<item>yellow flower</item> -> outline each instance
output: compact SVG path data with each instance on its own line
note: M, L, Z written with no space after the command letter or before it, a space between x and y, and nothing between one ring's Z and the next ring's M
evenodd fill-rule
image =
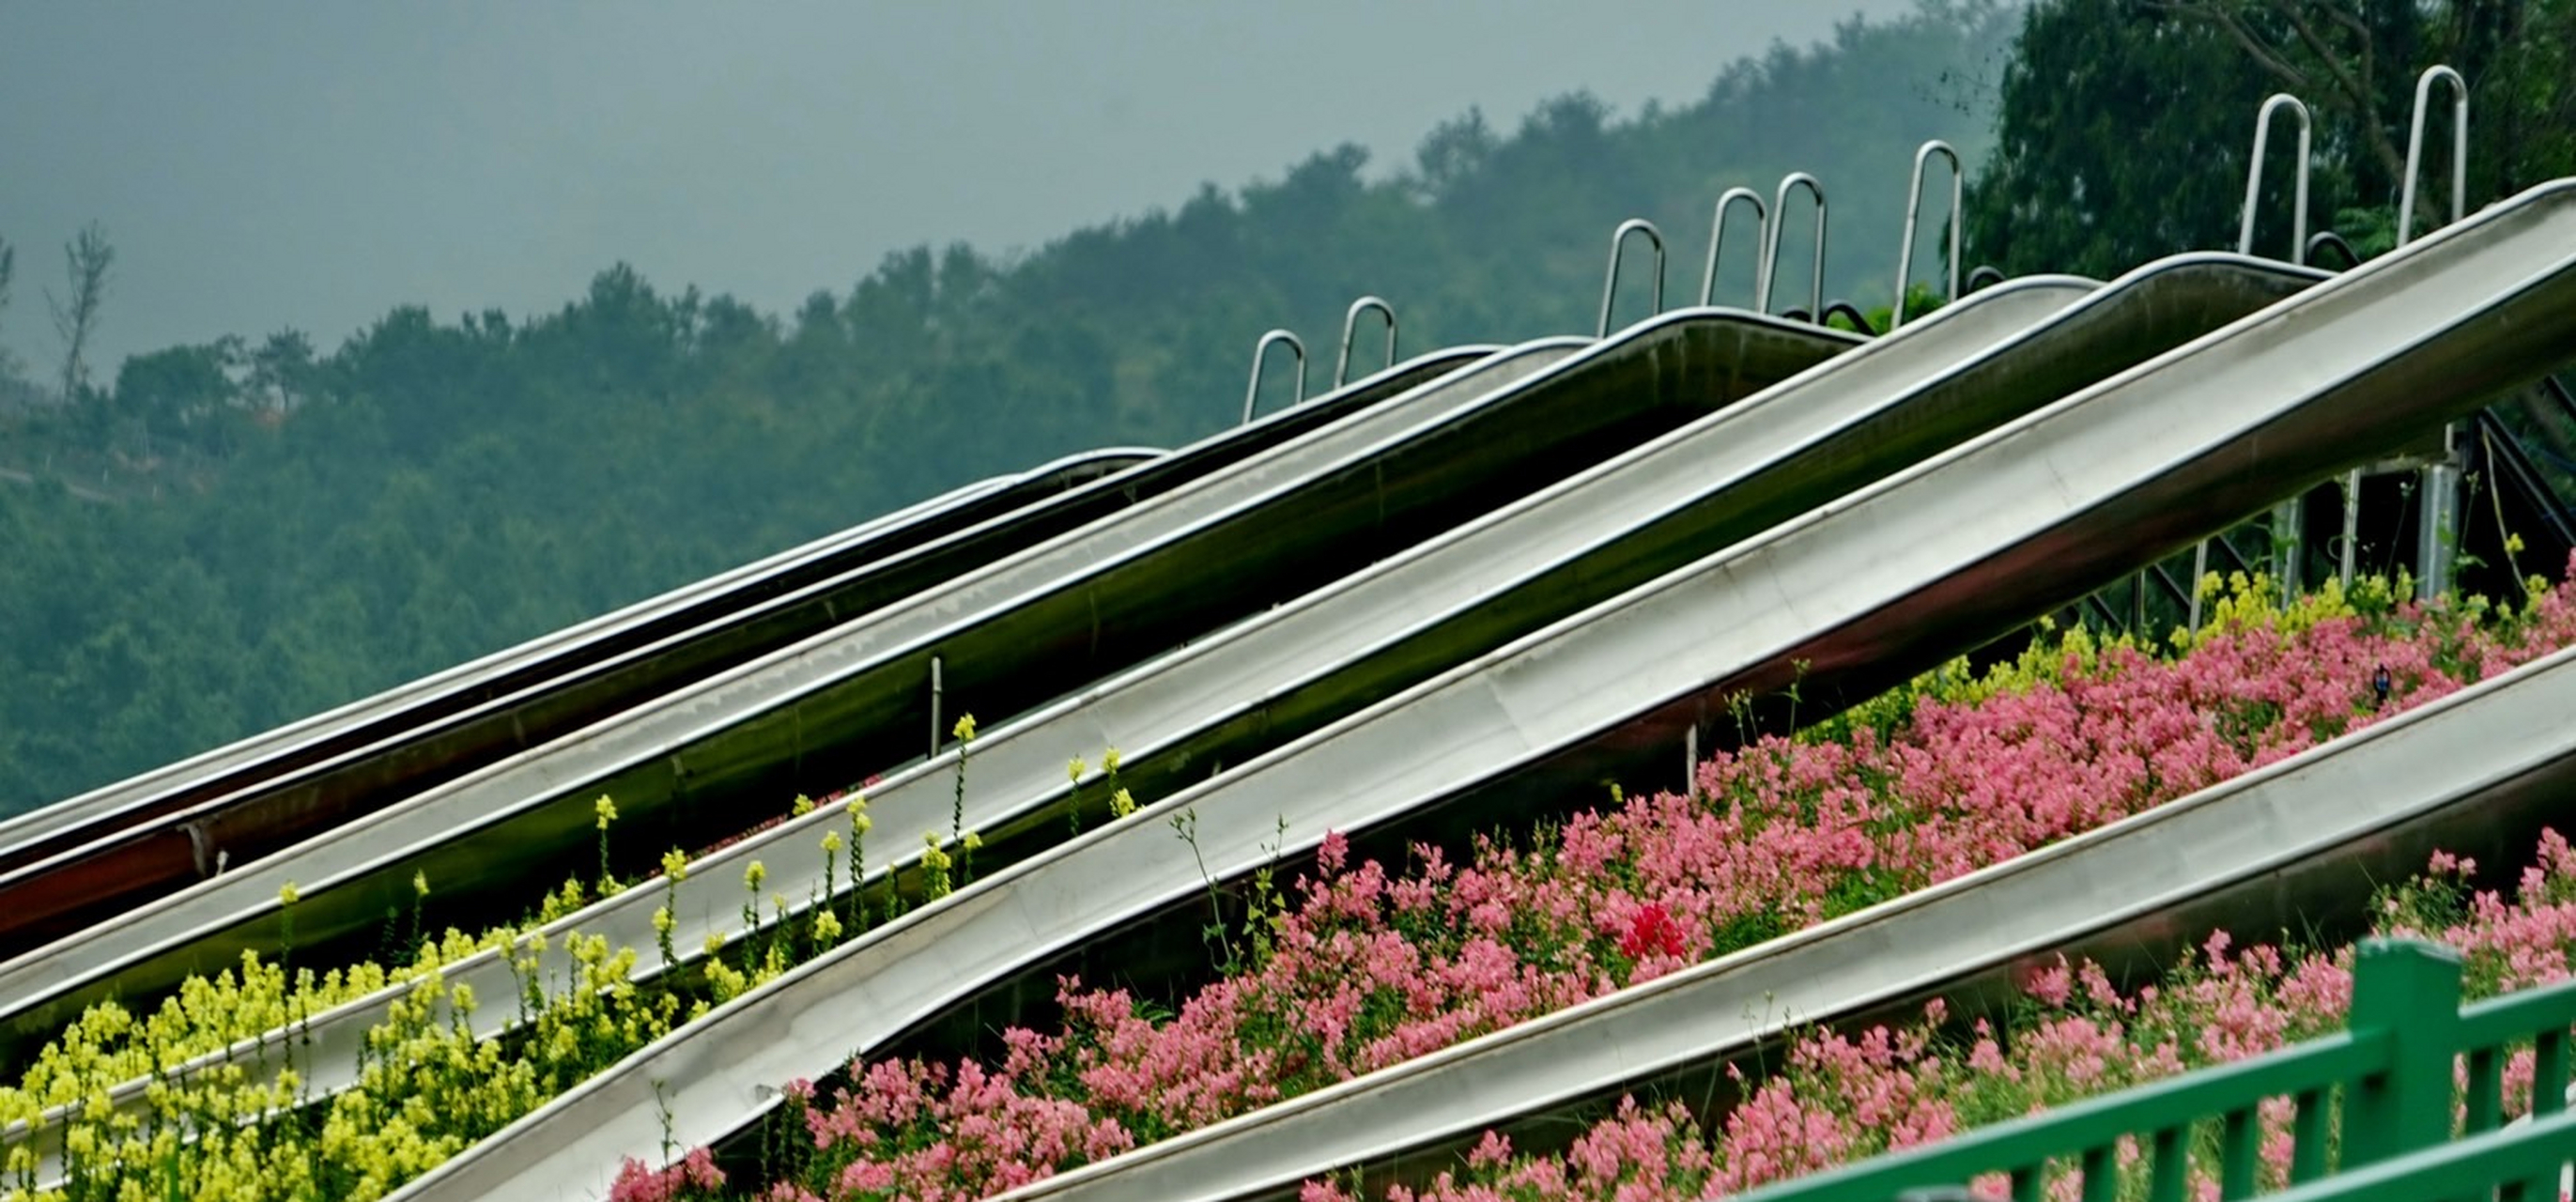
M867 800L863 793L853 793L844 806L845 812L854 817L863 814L867 808Z
M665 874L673 884L686 880L687 859L684 853L675 848L665 853L662 858L661 865Z
M806 795L800 793L793 800L791 811L793 815L802 816L810 813L814 810L815 805L811 798Z
M1114 746L1105 751L1102 765L1104 772L1115 775L1120 769L1121 759L1120 753Z
M748 890L755 893L759 891L766 877L765 865L761 861L755 860L750 863L745 872L745 882Z
M414 876L413 885L416 895L425 898L430 892L429 883L426 876L425 871L417 871Z
M706 953L712 955L720 951L725 944L725 939L722 931L716 931L706 936L703 946Z
M1111 799L1111 808L1114 816L1122 818L1132 815L1137 807L1132 795L1127 789L1121 788L1114 793Z
M842 847L842 841L837 831L827 831L821 841L821 848L828 853L837 853Z
M827 943L835 941L842 933L843 929L834 912L827 906L817 910L814 921L814 934L818 940Z
M594 803L597 828L602 831L608 830L609 825L618 817L613 801L609 795L603 794Z
M1087 768L1085 761L1079 757L1075 757L1068 763L1068 776L1070 781L1077 783Z
M864 814L858 814L853 817L852 828L857 834L862 835L872 830L873 823L871 818Z
M970 852L981 848L984 844L978 833L970 830L963 835L962 842L963 848Z
M299 901L300 895L294 883L290 881L283 885L279 891L279 898L282 906L291 907Z
M975 720L971 714L965 714L960 717L952 728L954 736L961 741L970 742L974 739L976 731Z

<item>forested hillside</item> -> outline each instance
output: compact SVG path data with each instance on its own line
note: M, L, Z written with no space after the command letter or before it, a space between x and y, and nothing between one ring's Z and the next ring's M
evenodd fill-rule
M2318 215L2386 243L2413 72L2445 57L2468 73L2481 103L2473 200L2570 169L2563 79L2569 0L2363 7L2298 0L2047 0L2028 12L1985 0L1930 0L1910 19L1843 26L1831 43L1718 65L1696 103L1618 115L1577 94L1517 118L1468 113L1426 133L1412 162L1385 171L1348 145L1319 153L1267 180L1175 198L1173 206L1004 257L961 245L897 253L875 267L815 263L817 290L797 312L777 315L614 265L555 313L442 315L401 306L331 350L295 330L167 349L108 368L0 363L0 813L40 804L476 656L964 483L1100 444L1180 445L1235 419L1253 339L1275 325L1303 333L1327 378L1343 306L1364 292L1395 302L1408 350L1592 329L1609 231L1631 215L1655 219L1671 243L1667 303L1695 299L1712 200L1738 183L1767 193L1787 170L1816 173L1833 202L1829 296L1888 303L1907 171L1916 145L1937 136L1992 164L1972 196L1968 261L2103 275L2176 248L2230 246L2252 115L2264 93L2289 87L2320 109ZM1808 215L1791 216L1777 308L1803 297ZM1740 240L1717 299L1749 300L1752 253ZM1622 296L1621 324L1644 314L1639 287Z
M1320 152L1274 179L1177 198L1172 209L1073 234L1014 260L960 246L904 252L784 315L610 268L557 313L450 317L400 307L327 354L296 332L138 355L63 406L0 409L0 466L49 482L0 486L0 812L43 803L496 649L969 481L1101 444L1181 445L1235 419L1255 336L1287 325L1315 346L1323 379L1344 306L1371 291L1397 304L1407 349L1591 329L1610 228L1631 215L1658 220L1674 244L1668 298L1696 295L1709 204L1728 185L1770 186L1793 168L1820 175L1833 201L1834 292L1865 300L1888 293L1909 154L1921 139L1981 140L1974 79L1997 71L2011 16L1984 3L1934 6L1907 22L1843 28L1833 43L1724 65L1699 103L1618 117L1580 94L1553 101L1509 128L1471 112L1427 134L1414 164L1375 172L1352 146ZM1750 296L1750 240L1738 239L1731 295ZM1642 316L1642 287L1621 311Z

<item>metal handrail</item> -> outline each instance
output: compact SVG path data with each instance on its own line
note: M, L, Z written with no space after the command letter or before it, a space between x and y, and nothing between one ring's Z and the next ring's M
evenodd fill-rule
M1296 388L1292 405L1303 401L1306 387L1306 351L1301 340L1294 333L1284 329L1274 329L1264 333L1257 342L1240 424L1248 424L1254 416L1267 354L1273 345L1283 343L1293 351L1297 367Z
M1856 332L1874 337L1878 332L1863 313L1848 301L1837 300L1826 305L1822 313L1816 320L1817 324L1824 324L1837 314L1844 316L1853 326Z
M2259 200L2269 132L2275 114L2287 109L2297 120L2297 147L2294 177L2292 264L2305 265L2307 250L2307 218L2313 132L2313 117L2305 104L2288 93L2276 93L2264 101L2258 111L2236 252L2251 255L2255 215ZM2287 605L2297 592L2294 579L2303 561L2297 543L2297 532L2303 520L2300 501L2296 497L2273 508L2274 562L2278 570L2281 599ZM2195 544L2192 601L2188 608L2187 629L2196 634L2201 617L2201 595L2197 583L2206 573L2207 543Z
M2294 96L2280 92L2266 99L2259 110L2236 251L2241 254L2252 254L2255 209L2259 202L2261 179L2269 132L2274 114L2286 108L2297 118L2297 156L2294 175L2293 264L2304 265L2307 237L2307 218L2313 125L2310 109Z
M1948 143L1937 139L1922 143L1915 155L1900 250L1900 263L1897 273L1894 306L1891 312L1889 331L1901 328L1903 323L1925 172L1932 156L1936 154L1946 157L1953 172L1951 195L1951 216L1947 233L1948 255L1947 286L1944 303L1956 301L1960 295L1964 174L1959 157Z
M2333 250L2345 260L2343 270L2348 270L2361 264L2363 259L2349 241L2334 230L2324 230L2311 235L2306 244L2306 260L2311 265L2315 265L2319 250Z
M1719 265L1725 219L1731 208L1738 203L1750 204L1756 223L1756 250L1758 259L1767 229L1768 215L1760 195L1752 189L1738 186L1727 189L1718 199L1713 210L1712 230L1699 302L1703 307L1713 303L1713 291ZM1757 280L1757 293L1761 286Z
M1647 237L1654 253L1654 273L1652 281L1650 317L1660 313L1663 305L1663 285L1665 273L1665 244L1659 230L1652 222L1642 218L1630 218L1614 229L1596 336L1606 338L1610 331L1615 293L1620 273L1622 248L1630 233L1642 233Z
M1769 217L1759 271L1755 308L1756 312L1767 312L1776 277L1779 245L1787 200L1793 189L1804 188L1814 200L1816 214L1816 235L1810 298L1806 313L1817 314L1823 310L1823 274L1826 254L1828 215L1826 198L1820 182L1806 172L1793 172L1783 178L1777 188Z
M2396 237L2399 248L2411 241L2414 207L2419 181L2426 120L2435 83L2448 82L2454 93L2453 118L2452 223L2464 217L2468 139L2469 102L2467 85L2459 73L2446 65L2434 65L2419 76L2415 92ZM2423 499L2417 530L2418 598L2428 600L2449 590L2453 564L2446 548L2456 538L2459 484L2458 470L2446 461L2419 469L2420 493ZM2457 440L2457 423L2443 427L2443 445L2447 454ZM2355 504L2348 490L2347 506Z
M1334 375L1334 387L1339 388L1347 382L1350 359L1358 319L1363 312L1373 310L1382 315L1386 330L1386 367L1392 368L1397 358L1397 319L1390 303L1375 295L1366 295L1355 300L1347 310Z
M2469 112L2469 95L2464 78L2448 65L2436 65L2423 72L2417 81L2401 195L2396 244L2402 247L2411 240L2413 215L2420 176L2421 156L2431 92L2435 82L2448 82L2453 90L2453 165L2451 185L2451 222L2458 222L2465 214L2465 205Z

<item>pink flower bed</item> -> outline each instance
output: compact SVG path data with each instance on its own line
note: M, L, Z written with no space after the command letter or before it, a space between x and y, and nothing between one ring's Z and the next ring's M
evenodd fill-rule
M1249 961L1167 1012L1123 992L1059 982L1065 1022L1057 1031L1010 1030L1000 1063L900 1061L852 1065L852 1084L821 1095L794 1083L809 1143L762 1198L977 1198L1405 1060L2017 855L2207 786L2576 641L2576 598L2564 587L2534 594L2517 614L2381 606L2372 614L2240 622L2210 632L2178 658L2072 638L2061 655L2026 657L2001 687L1956 684L1887 699L1794 740L1769 738L1702 764L1694 794L1623 798L1515 843L1483 837L1466 865L1423 847L1401 873L1373 861L1352 865L1339 835L1324 840L1317 874L1297 883L1295 900L1242 933ZM618 1186L625 1199L711 1196L704 1177L628 1164ZM2372 685L2382 666L2391 685L2384 702Z
M2353 948L2301 952L2262 944L2237 951L2222 933L2160 983L2123 994L2095 964L2062 962L2029 984L2026 1010L1999 1026L1980 1020L1963 1037L1943 1034L1944 1007L1936 1000L1922 1021L1898 1031L1876 1026L1853 1038L1825 1032L1794 1043L1783 1069L1762 1082L1708 1134L1679 1103L1647 1108L1631 1098L1560 1154L1518 1157L1504 1137L1488 1132L1463 1169L1420 1191L1391 1188L1389 1202L1499 1202L1503 1199L1664 1202L1717 1197L2198 1068L2233 1062L2342 1029L2351 1001ZM2462 885L2473 864L2436 854L2426 875L2382 895L2378 933L2433 938L2465 952L2465 993L2470 999L2566 980L2576 959L2576 850L2548 831L2513 900ZM2262 1104L2261 1188L2286 1185L2294 1104L2281 1097ZM2506 1115L2527 1114L2534 1082L2534 1056L2528 1048L2508 1058L2504 1075ZM1304 1202L1355 1202L1359 1194L1334 1182L1308 1182ZM2219 1196L2211 1164L2195 1162L2195 1193L2206 1202ZM2069 1170L2049 1183L2052 1198L2078 1197L2082 1174ZM2005 1182L1996 1174L1973 1185L1980 1197L2006 1197ZM2137 1148L2122 1147L2123 1167L2135 1163Z

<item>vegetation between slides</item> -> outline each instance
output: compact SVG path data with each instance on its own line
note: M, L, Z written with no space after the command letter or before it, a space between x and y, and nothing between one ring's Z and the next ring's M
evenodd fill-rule
M1498 834L1461 866L1426 848L1406 872L1342 862L1338 837L1326 845L1322 874L1287 894L1255 881L1255 921L1216 940L1218 980L1168 1009L1065 981L1066 1030L1016 1033L1001 1065L894 1062L858 1066L848 1085L806 1096L815 1142L775 1168L829 1196L998 1189L1391 1063L1931 883L2197 789L2576 641L2576 592L2534 580L2516 604L2421 607L2378 579L2275 613L2260 581L2235 580L2198 638L2102 642L2079 627L1981 676L1954 665L1787 739L1767 738L1704 764L1694 796L1631 797L1514 843ZM536 939L520 929L428 939L411 963L316 970L285 955L186 987L149 1015L98 1005L45 1050L0 1103L11 1122L64 1113L67 1179L39 1192L33 1156L13 1148L7 1173L28 1196L80 1199L144 1196L179 1181L200 1197L371 1197L395 1187L707 1009L862 931L893 902L846 895L786 923L755 864L744 881L747 936L696 968L638 986L628 976L646 950L572 935L579 980L525 986L514 998L468 998L444 984L439 966L488 946L531 957ZM310 1095L296 1074L298 1020L387 983L410 991L370 1042L361 1084L328 1099ZM930 837L914 865L935 896L970 869L971 840ZM513 1031L484 1041L438 1019L443 1004L518 1008ZM174 1081L171 1070L205 1051L257 1036L264 1055L215 1073ZM871 823L855 793L825 846L859 866ZM619 883L573 882L536 904L540 923ZM145 1080L144 1107L110 1108L107 1090ZM627 1191L679 1183L637 1167ZM679 880L690 858L674 851L662 879Z
M788 1083L805 1137L763 1150L765 1183L786 1198L978 1197L1350 1078L2017 855L2273 762L2576 641L2576 591L2535 581L2518 605L2421 608L2381 580L2323 593L2277 613L2262 582L2237 579L2202 633L2153 646L2070 631L1979 677L1956 664L1790 738L1768 737L1703 764L1693 794L1623 798L1517 843L1505 834L1481 840L1465 865L1425 846L1401 872L1372 861L1352 866L1339 836L1326 839L1318 872L1283 894L1256 880L1249 922L1214 941L1218 978L1194 996L1166 1000L1060 982L1061 1027L1006 1032L1004 1054L990 1060L854 1062L835 1084ZM629 1163L619 1186L624 1199L743 1196L701 1151L664 1168Z
M2000 1022L1979 1018L1962 1030L1939 999L1915 1022L1845 1035L1820 1031L1795 1040L1769 1076L1730 1071L1750 1094L1709 1127L1680 1101L1645 1106L1632 1096L1560 1154L1516 1155L1507 1137L1488 1131L1460 1170L1442 1175L1423 1190L1387 1190L1389 1202L1679 1202L1729 1194L2201 1068L2230 1063L2342 1029L2352 1000L2353 945L2305 946L2289 941L2236 948L2222 931L2151 984L2121 990L2097 963L2064 961L2031 977L2015 1009ZM2576 967L2576 847L2547 830L2511 897L2470 885L2475 861L2436 852L2422 873L2371 898L2373 934L2432 938L2464 951L2463 997L2471 1001L2565 980ZM2282 1190L2290 1172L2295 1101L2283 1095L2262 1103L2259 1189ZM2528 1114L2535 1083L2535 1052L2526 1045L2505 1058L2504 1116ZM2213 1147L2192 1149L2191 1196L2214 1202L2220 1189ZM2061 1164L2047 1182L2047 1197L2065 1202L2083 1195L2081 1167ZM1307 1182L1303 1202L1355 1202L1363 1194L1348 1181ZM2128 1185L2137 1185L2141 1148L2127 1139L2116 1153ZM1979 1198L2004 1199L2008 1183L1997 1173L1970 1184ZM2465 1115L2465 1092L2454 1100L2454 1124Z

